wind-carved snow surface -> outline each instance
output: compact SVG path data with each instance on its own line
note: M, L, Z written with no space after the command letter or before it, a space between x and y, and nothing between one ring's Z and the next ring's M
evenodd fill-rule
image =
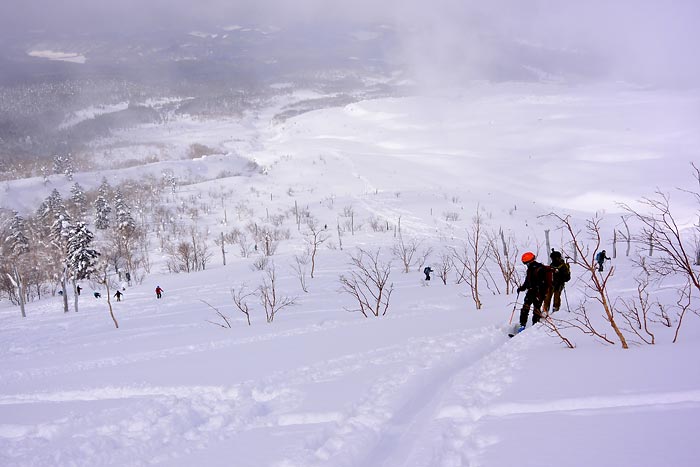
M604 244L608 247L621 215L614 202L637 199L655 187L690 186L688 166L698 148L698 95L625 88L568 89L554 86L484 85L434 96L384 99L306 113L280 122L274 118L280 107L234 121L174 120L163 127L151 125L121 135L137 148L148 142L166 147L186 147L195 142L222 149L223 154L74 176L85 187L106 176L113 181L169 171L182 179L197 178L164 201L176 207L215 195L211 210L196 221L212 238L235 227L244 230L248 222L306 206L332 236L318 252L315 275L304 294L290 265L307 243L295 224L274 257L280 291L299 300L268 325L257 299L251 299L252 327L234 307L230 290L244 283L255 289L262 275L229 244L226 267L216 254L204 272L166 275L165 254L154 239L151 250L152 272L142 283L126 287L122 301L112 304L121 327L115 330L103 299L94 299L89 292L98 285L85 282L79 313L63 313L59 296L28 303L26 320L4 300L0 305L0 466L68 465L84 466L127 465L282 467L630 466L696 465L694 445L700 423L700 318L688 313L677 344L671 344L674 329L658 330L656 346L606 347L578 334L572 351L537 326L508 339L510 317L519 307L515 295L497 294L492 282L482 288L483 309L476 310L464 283L423 280L417 264L404 274L395 259L391 277L395 288L387 315L369 319L351 311L353 300L339 293L338 276L350 271L348 254L358 247L389 250L400 234L422 240L421 247L434 249L426 262L435 268L445 248L465 239L473 216L479 211L489 231L512 230L520 248L536 250L544 261L543 230L551 229L553 246L559 247L563 237L550 220L539 216L555 209L581 219L599 212L604 220ZM53 176L48 187L34 179L7 182L0 198L3 206L42 198L55 186L66 193L71 184ZM612 262L611 296L636 293L632 260L619 254ZM561 314L570 313L584 298L585 271L574 269ZM697 205L678 198L682 225L694 226ZM344 233L340 247L336 226L347 221L343 208L352 206L357 231ZM653 289L654 298L672 304L675 283ZM262 170L219 178L223 170L244 171L247 161L255 161ZM233 206L246 203L258 217L238 219ZM213 306L231 319L232 329L216 326ZM226 226L218 195L225 190L231 191ZM370 216L392 224L388 232L371 230ZM158 284L166 290L161 301L152 292ZM447 222L444 213L452 210L460 219Z

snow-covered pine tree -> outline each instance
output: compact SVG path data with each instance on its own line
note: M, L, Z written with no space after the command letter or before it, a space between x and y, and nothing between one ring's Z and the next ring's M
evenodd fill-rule
M97 270L96 267L96 261L99 256L98 252L90 247L95 235L88 229L86 223L79 221L70 230L67 245L67 263L73 278L77 280L89 279Z
M64 174L69 181L72 181L74 172L73 158L71 152L65 155L61 155L57 154L53 156L53 174Z
M55 266L62 292L64 308L64 312L68 312L68 305L66 285L67 275L66 253L68 241L72 227L70 217L59 195L57 203L55 200L47 204L53 205L53 211L46 215L44 219L48 219L50 215L53 219L49 232L49 237L50 243L55 254Z
M115 192L114 202L115 210L115 223L112 238L112 242L113 250L110 256L110 260L114 263L115 270L120 271L121 278L121 268L125 265L127 271L132 272L135 267L135 261L134 254L136 249L135 244L139 234L135 221L132 216L130 206L125 202L122 190L118 189Z
M12 254L18 256L28 252L29 250L29 240L26 234L27 230L25 222L18 212L14 211L13 214L13 218L9 226L9 234L5 240L7 243Z
M110 224L109 216L111 212L111 208L108 202L110 187L106 179L103 178L102 182L98 190L98 195L93 205L95 209L95 228L102 230L107 229Z
M71 188L71 199L72 211L75 218L82 221L84 220L87 212L86 205L87 207L87 199L83 189L76 181Z
M63 172L66 177L69 181L73 181L74 169L74 163L72 154L68 153L64 158L64 163Z
M136 225L130 211L130 207L126 203L120 189L117 189L115 193L114 200L116 223L116 227L120 234L129 236L134 232Z
M60 194L57 189L53 189L50 195L41 203L36 212L36 218L38 219L39 235L39 239L50 243L51 227L55 220L55 213L60 212L63 202Z
M8 234L5 240L9 255L11 266L8 275L14 285L17 289L17 296L22 317L26 317L25 306L25 280L23 270L26 263L22 257L30 251L30 244L27 235L27 229L23 218L15 211L12 219L9 225Z
M78 313L78 304L77 281L87 279L97 272L97 268L96 264L99 253L90 246L95 235L87 228L86 222L78 221L70 230L67 241L66 254L66 264L71 276L74 294L74 311Z
M57 189L54 188L49 196L42 202L37 210L37 216L43 221L49 225L53 222L52 213L56 211L56 208L62 204L62 199L60 194ZM47 221L48 218L51 221Z

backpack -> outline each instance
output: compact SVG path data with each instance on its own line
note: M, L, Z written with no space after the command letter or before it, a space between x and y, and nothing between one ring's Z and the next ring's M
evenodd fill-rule
M538 289L543 292L547 291L552 285L554 270L555 269L550 266L545 265L538 263L535 264L532 277L535 283L531 284Z
M562 263L562 264L553 268L558 282L562 282L563 283L568 282L571 278L570 267L569 263Z

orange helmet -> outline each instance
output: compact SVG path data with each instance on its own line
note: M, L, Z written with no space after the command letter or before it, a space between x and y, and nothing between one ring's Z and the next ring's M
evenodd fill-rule
M535 260L536 257L534 253L530 252L527 252L522 255L521 260L524 264L526 264L530 262Z

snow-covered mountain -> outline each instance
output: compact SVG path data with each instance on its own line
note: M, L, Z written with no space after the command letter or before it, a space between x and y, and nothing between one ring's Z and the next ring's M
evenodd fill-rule
M26 304L26 319L4 297L0 305L0 465L334 466L694 466L693 442L700 413L700 323L695 292L677 337L677 292L684 289L679 276L649 285L650 325L656 344L649 345L620 318L631 347L623 351L589 287L592 273L607 278L608 297L619 313L638 296L636 253L649 259L646 245L635 245L626 256L621 202L631 204L658 189L670 193L674 217L690 240L697 222L697 198L677 187L698 192L691 163L697 161L700 94L641 88L623 84L570 87L551 84L472 84L426 95L367 99L315 106L332 95L294 89L273 102L237 116L212 119L180 115L116 132L91 146L94 165L88 172L3 181L0 205L30 215L54 187L66 197L75 180L89 191L105 178L114 186L126 181L153 187L165 173L173 182L152 207L146 196L138 223L149 231L149 273L140 270L130 283L114 274L112 285L124 291L120 302L110 297L118 329L109 315L105 285L84 280L79 312L63 312L62 297L49 293ZM612 258L601 275L574 264L561 310L552 316L572 324L582 307L612 345L569 327L561 330L576 348L570 350L547 326L537 325L510 339L524 295L507 290L497 265L490 259L481 275L480 309L458 267L438 277L443 260L467 245L476 223L494 240L502 230L519 254L529 250L547 262L546 231L551 246L573 256L570 237L550 212L569 217L590 255L605 247ZM386 315L363 317L351 295L343 292L340 277L350 278L360 248L369 254L379 250L379 265L390 260L393 289ZM196 238L210 247L205 270L172 274L170 241ZM226 243L226 263L216 240L237 230L239 238L267 228L275 244L274 255L262 256L266 244ZM270 286L273 266L277 298L294 301L270 320L260 299L260 287ZM417 247L407 273L397 254L402 244ZM601 245L588 238L584 228L589 219L599 219ZM298 261L313 244L314 232L321 238L313 263ZM420 270L427 264L437 271L428 283ZM516 261L516 282L524 280L524 266ZM165 289L161 300L154 295L157 285ZM191 40L219 39L195 34Z

